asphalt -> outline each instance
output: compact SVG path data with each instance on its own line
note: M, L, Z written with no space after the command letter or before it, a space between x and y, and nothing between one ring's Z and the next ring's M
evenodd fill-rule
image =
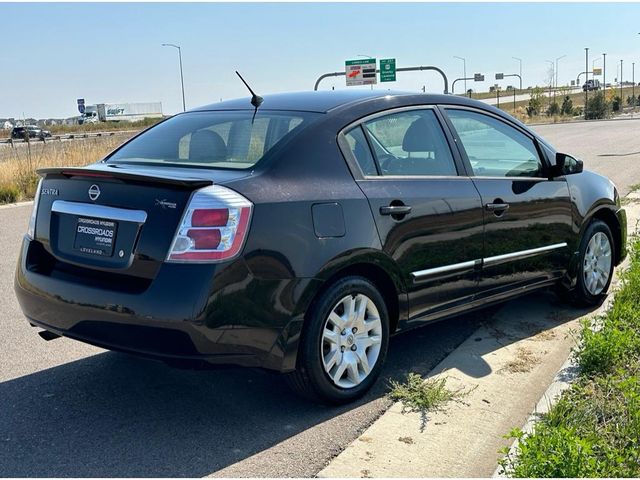
M236 368L202 371L177 370L158 362L106 351L64 338L44 342L23 317L13 293L13 275L22 235L26 228L31 206L0 209L0 329L0 459L0 477L49 476L53 477L84 476L148 477L171 476L199 477L215 474L242 476L313 476L391 405L384 397L385 381L381 381L373 392L355 405L333 408L310 404L292 395L280 377L263 371ZM393 339L388 365L382 377L399 377L410 371L427 372L457 346L476 328L479 317L466 316Z
M13 293L13 276L22 235L26 229L30 207L0 208L0 390L0 476L104 477L212 476L314 476L391 406L384 396L388 378L400 378L410 371L426 374L484 323L510 304L448 320L392 339L387 366L373 391L354 405L332 408L310 404L290 394L280 376L257 370L231 369L200 371L178 370L157 362L106 351L64 338L44 342L23 318ZM633 135L640 124L633 121L536 127L556 145L583 158L587 167L608 175L620 183L623 192L640 180L637 152L640 148ZM549 302L550 296L537 294L516 302ZM601 157L613 153L618 157Z

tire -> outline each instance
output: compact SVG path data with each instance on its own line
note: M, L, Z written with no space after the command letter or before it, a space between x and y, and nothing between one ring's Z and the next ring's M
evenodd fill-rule
M383 367L387 352L389 339L389 316L383 297L373 283L362 277L350 276L338 280L325 291L308 311L299 349L296 371L286 375L287 382L294 392L314 402L329 404L342 404L350 402L362 396L373 386ZM362 307L365 311L364 315L347 315L350 306L357 313Z
M605 298L612 279L614 266L615 248L611 231L607 224L599 220L594 220L587 227L580 241L576 287L564 297L579 305L586 306L599 305Z

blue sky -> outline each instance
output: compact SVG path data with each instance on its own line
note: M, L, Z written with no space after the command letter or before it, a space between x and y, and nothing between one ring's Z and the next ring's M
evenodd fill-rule
M640 4L548 3L448 3L386 3L174 4L170 3L116 4L12 4L0 3L0 29L3 45L0 51L0 117L63 117L76 115L75 98L84 97L87 103L161 101L166 114L181 110L177 50L160 47L161 42L182 45L187 108L245 95L245 89L233 72L238 69L258 93L312 89L316 78L322 73L344 69L344 61L360 54L383 58L396 58L398 66L439 65L451 80L462 75L462 62L452 56L466 57L468 77L475 72L485 73L487 82L468 86L487 91L495 72L516 73L519 65L512 57L522 57L524 85L544 84L549 65L545 62L567 54L559 63L559 83L566 83L585 67L584 47L590 47L590 60L607 53L607 82L614 79L617 64L624 59L624 79L631 78L631 62L637 62L640 81ZM433 73L411 73L398 76L398 81L376 87L418 91L426 84L427 91L442 91L442 81ZM344 88L344 77L321 84L325 88ZM498 83L518 85L514 79Z

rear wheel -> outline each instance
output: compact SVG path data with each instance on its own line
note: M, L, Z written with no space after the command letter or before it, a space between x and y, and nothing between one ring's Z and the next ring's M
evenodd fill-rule
M309 312L302 339L296 371L286 376L292 389L310 400L336 404L349 402L361 396L369 390L379 375L386 357L389 334L389 320L385 303L377 288L367 279L360 277L347 277L339 280L324 292Z
M614 266L614 245L611 231L607 224L599 220L595 220L586 229L580 243L578 273L575 289L571 293L571 299L575 302L582 305L596 305L604 299L612 279Z

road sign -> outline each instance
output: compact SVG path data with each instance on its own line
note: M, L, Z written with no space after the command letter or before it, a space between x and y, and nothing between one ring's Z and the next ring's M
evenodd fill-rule
M396 81L396 59L380 59L380 82L391 82Z
M474 81L478 82L479 81L484 81L485 79L484 75L477 73L475 74L474 75Z
M599 75L603 74L602 73L602 68L593 68L593 74L594 76Z
M349 86L366 85L377 84L376 63L376 58L371 58L369 59L349 60L345 62L345 69L346 85Z
M504 74L502 73L496 73L495 75L495 79L498 80L503 80L504 78Z
M77 100L77 104L79 113L83 114L85 111L85 100L82 98L78 99Z

